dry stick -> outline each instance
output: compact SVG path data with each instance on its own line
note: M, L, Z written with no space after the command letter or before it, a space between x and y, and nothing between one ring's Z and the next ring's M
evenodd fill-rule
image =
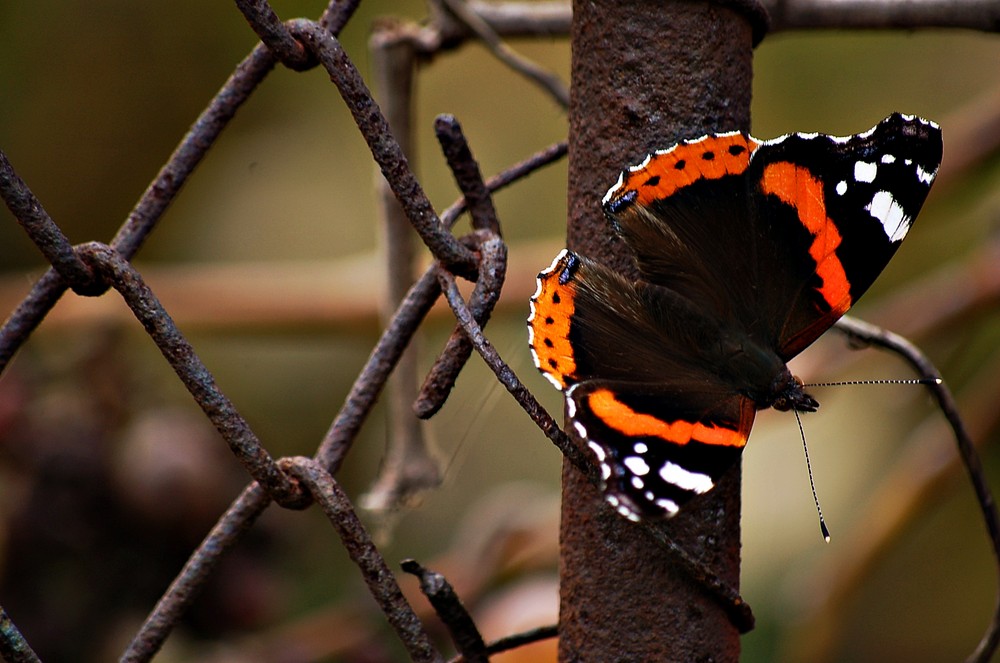
M370 591L406 648L412 660L424 662L436 662L442 660L413 610L403 595L392 573L362 524L343 490L326 469L315 460L306 458L288 459L288 469L308 486L312 495L337 531L348 554L359 568Z
M425 193L411 170L380 109L373 99L360 74L335 37L314 22L293 20L293 32L319 60L340 92L382 172L415 229L435 257L443 262L448 269L474 279L476 264L475 257L441 223Z
M488 663L489 658L485 643L477 626L451 585L442 574L426 569L413 559L406 559L401 564L402 570L419 578L421 590L428 599L438 616L447 628L457 649L468 663Z
M993 549L1000 579L1000 518L994 498L985 477L981 461L958 410L957 405L944 381L927 385L952 429L960 456L965 465L978 501ZM939 373L922 351L903 337L865 322L846 316L837 323L836 328L853 339L887 349L903 357L922 378L939 379ZM990 625L977 647L966 661L989 661L1000 643L1000 591L998 591L996 604Z
M560 428L547 412L537 402L484 336L463 299L453 276L445 272L439 272L443 292L449 305L477 351L505 387L539 427L556 445L566 458L595 486L601 485L594 465ZM750 607L734 589L670 539L656 523L640 523L633 526L641 527L682 566L687 574L698 582L726 612L732 622L742 634L752 629L755 621Z
M218 520L204 540L192 554L181 571L161 597L121 657L120 663L141 663L150 660L160 649L174 627L185 613L226 553L235 546L271 503L269 496L255 481L247 486L222 517Z
M500 39L496 31L463 0L441 0L450 12L474 33L487 47L495 57L515 71L536 82L553 97L562 108L569 108L569 91L566 85L553 73L546 70L531 60L519 54Z
M40 663L40 660L4 609L0 606L0 657L7 663Z
M97 243L81 245L77 252L91 269L117 290L195 400L225 440L232 452L250 475L263 486L274 500L286 506L294 506L302 501L302 494L280 469L228 397L221 392L211 374L134 267L109 246Z

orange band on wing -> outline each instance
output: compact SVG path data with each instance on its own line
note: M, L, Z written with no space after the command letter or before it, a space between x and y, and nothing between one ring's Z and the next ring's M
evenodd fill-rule
M682 143L667 151L651 155L648 162L643 168L633 171L627 171L623 174L627 179L615 194L616 199L630 190L636 190L638 204L646 206L672 195L676 190L701 179L718 179L726 175L741 174L748 166L750 154L760 145L755 139L739 133L715 136L691 143Z
M567 254L564 250L556 259L551 267L538 275L538 289L531 301L531 315L528 320L531 330L531 341L530 346L537 368L560 389L565 389L569 380L576 372L576 363L572 346L569 337L571 321L575 308L576 284L571 280L560 284L560 277L566 266Z
M836 226L826 213L823 183L812 176L808 170L788 162L778 162L769 165L764 169L761 185L765 194L775 195L783 202L795 208L800 221L814 237L809 251L817 266L817 274L823 282L819 291L834 313L842 315L851 307L850 285L842 264L835 254L836 248L840 245L842 238Z
M617 398L613 392L607 389L597 389L587 396L589 408L604 424L617 431L632 437L650 436L657 437L674 444L684 445L692 441L711 445L741 447L746 445L746 435L741 431L719 426L679 420L672 422L663 421L653 416L637 412Z

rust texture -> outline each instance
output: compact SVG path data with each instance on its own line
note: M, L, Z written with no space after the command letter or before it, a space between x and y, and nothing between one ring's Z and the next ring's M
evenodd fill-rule
M622 168L640 161L650 150L666 147L682 137L703 135L707 131L749 129L752 48L760 28L759 15L745 11L745 6L730 7L702 2L663 3L649 0L624 4L606 0L598 2L575 2L572 29L572 88L570 144L568 246L626 273L635 273L629 254L604 221L599 202ZM560 661L656 660L661 661L738 661L740 631L717 601L643 530L612 512L592 485L571 464L564 462L561 538ZM663 527L667 536L730 586L738 586L740 555L740 469L736 468L712 491Z

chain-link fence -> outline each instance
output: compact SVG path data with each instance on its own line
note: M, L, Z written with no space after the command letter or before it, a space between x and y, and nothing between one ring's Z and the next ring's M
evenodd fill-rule
M388 623L412 660L441 661L433 632L401 590L392 571L336 477L361 428L388 384L392 440L378 481L367 495L367 505L386 512L442 479L410 411L428 419L442 408L467 360L477 352L502 386L569 461L595 482L593 469L482 333L500 297L508 271L508 251L491 195L567 155L565 142L548 146L490 178L484 178L456 119L444 114L435 120L435 134L462 198L438 213L406 158L412 138L412 76L418 64L472 39L484 44L493 56L549 94L554 106L567 106L570 95L556 76L511 49L501 37L564 35L569 32L570 7L562 3L431 3L431 17L421 25L403 22L380 24L371 45L384 97L378 105L337 36L359 6L357 0L332 1L320 19L281 22L267 2L236 2L261 42L235 69L153 180L110 242L71 243L6 157L0 152L0 191L8 207L51 267L37 280L0 330L0 370L4 370L42 321L70 291L84 298L107 297L115 290L252 480L199 544L132 639L121 661L150 660L215 578L226 556L252 543L253 529L272 503L297 511L316 504L334 529ZM381 198L388 287L382 303L384 330L312 456L275 457L224 391L132 261L190 177L266 77L279 65L298 72L320 67L340 93L384 178ZM486 660L490 654L557 635L553 624L487 644L444 577L409 559L402 568L420 579L422 589L464 660ZM666 554L697 578L743 632L751 627L754 618L738 593L652 528ZM437 302L442 297L458 322L420 386L415 357L407 357L407 349ZM0 653L8 661L38 660L10 617L4 613L0 625ZM947 13L934 13L908 18L914 24L949 24L982 29L982 18L972 12ZM774 17L780 27L838 23L790 4ZM262 660L310 660L351 650L347 647L315 650L298 658L287 651L261 655ZM416 258L409 239L414 229L434 260L414 281ZM886 335L854 326L850 333L874 344L886 343ZM930 298L927 288L895 301L900 309ZM928 325L940 325L959 313L942 304ZM472 229L461 237L451 234L460 216L468 213ZM184 422L170 419L163 422L167 442ZM942 407L959 429L955 405L942 396ZM876 19L856 12L853 19L869 27ZM459 289L458 278L475 284L465 297ZM985 287L978 302L995 295L997 287ZM996 272L989 256L984 256L983 271ZM981 498L989 490L977 484ZM100 359L101 347L89 348Z

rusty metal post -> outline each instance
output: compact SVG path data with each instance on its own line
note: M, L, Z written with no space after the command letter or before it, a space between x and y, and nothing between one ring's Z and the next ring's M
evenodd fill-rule
M600 208L600 200L623 167L638 162L652 149L667 147L678 139L720 130L749 129L753 47L766 30L766 13L750 0L743 2L577 0L573 2L568 246L626 273L636 273L625 247L611 235ZM564 463L561 538L560 661L738 661L740 632L717 602L638 527L615 514L576 469ZM740 556L740 471L737 466L710 493L696 500L665 526L666 534L726 582L738 587Z

